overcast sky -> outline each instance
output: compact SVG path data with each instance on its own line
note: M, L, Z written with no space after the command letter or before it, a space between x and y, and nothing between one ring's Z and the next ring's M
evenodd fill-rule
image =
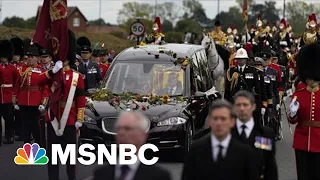
M5 17L17 16L25 18L25 19L36 15L37 7L42 4L43 0L0 0L2 3L2 9L0 21L2 22ZM123 3L130 2L130 0L101 0L102 18L107 22L113 24L117 24L117 20L118 12L122 7ZM68 0L68 6L77 6L87 19L90 20L99 19L99 8L100 0ZM205 9L206 13L209 18L214 18L217 13L217 8L218 0L200 0L200 1ZM235 0L220 0L220 11L226 11L232 6L236 5ZM148 2L155 5L156 0L140 0L139 2ZM283 0L276 0L278 8L283 6ZM178 4L181 4L182 0L170 0ZM263 3L265 0L254 0L258 3ZM159 3L169 1L167 0L157 0ZM320 1L320 0L308 0L311 2ZM293 0L285 0L288 2Z

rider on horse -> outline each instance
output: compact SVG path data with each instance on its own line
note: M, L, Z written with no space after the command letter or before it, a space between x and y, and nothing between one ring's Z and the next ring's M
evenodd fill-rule
M154 23L153 27L152 28L153 32L147 37L147 43L150 44L162 44L164 43L164 39L165 35L161 33L162 29L161 22L160 23L160 18L158 17L156 17Z

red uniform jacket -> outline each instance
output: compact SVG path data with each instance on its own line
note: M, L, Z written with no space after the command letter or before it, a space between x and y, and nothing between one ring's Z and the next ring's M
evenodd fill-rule
M14 86L16 85L18 77L18 73L17 68L10 64L7 65L0 65L0 103L3 104L11 103L13 102L13 98L15 98L15 96L13 96L14 92L13 94Z
M41 104L46 105L48 100L49 94L49 90L48 85L45 85L46 80L50 78L48 74L45 71L38 68L33 68L25 66L20 70L19 71L19 75L17 83L15 90L15 93L17 97L18 105L27 106L38 106Z
M17 62L15 63L11 63L17 70L21 69L24 65L25 67L25 63L21 62Z
M82 75L79 73L78 82L77 85L74 97L73 102L66 125L74 125L76 121L78 121L83 122L84 118L84 112L86 104L85 91L84 83ZM64 68L64 75L65 81L63 97L60 102L59 107L59 116L60 116L58 120L60 120L64 111L64 110L71 86L72 85L73 73L78 73L78 72L74 71L68 67L69 68ZM50 118L47 112L46 117L46 121L50 121Z
M301 90L307 87L307 85L305 83L301 82L299 82L296 87L296 91Z
M102 79L105 77L106 73L110 66L110 64L106 64L100 63L99 65L101 73Z
M296 97L299 104L299 108L297 114L294 118L289 118L289 122L293 124L297 123L294 135L293 148L300 150L308 151L313 152L320 152L320 92L319 88L313 90L308 87L296 91L293 95L293 98Z
M288 67L289 71L292 71L294 75L297 75L296 63L295 59L291 58L289 62L288 63Z
M282 73L279 65L272 63L268 66L273 68L277 71L278 75L277 81L278 83L278 90L280 91L284 91L284 89L281 84L282 84L282 76L281 75Z

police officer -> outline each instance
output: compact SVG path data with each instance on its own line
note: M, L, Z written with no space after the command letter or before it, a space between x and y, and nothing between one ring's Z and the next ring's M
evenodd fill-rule
M48 49L41 49L39 55L40 53L40 57L42 64L41 68L45 69L43 70L48 70L52 68L53 68L52 57L52 56Z
M240 91L235 95L234 102L234 108L237 116L236 125L233 131L232 136L244 143L250 145L254 149L256 153L256 157L251 157L257 160L258 165L259 169L260 180L278 180L278 173L277 166L275 158L276 150L276 145L274 139L274 134L272 129L268 127L262 127L258 125L254 119L253 112L256 108L255 99L251 93L246 91Z
M265 115L265 120L266 124L269 124L274 117L275 115L275 110L277 105L280 104L279 93L278 94L277 83L277 71L269 66L267 66L271 63L271 59L272 55L269 53L265 51L266 52L262 52L258 55L264 60L263 66L263 70L266 76L270 78L265 78L265 82L267 82L271 81L270 85L272 90L272 99L268 99L267 112Z
M89 44L87 45L83 45L81 48L81 57L83 61L79 66L79 71L84 77L85 86L86 92L89 88L90 89L98 88L102 79L100 69L98 64L94 62L90 61L91 57L92 50Z
M259 73L258 73L256 68L252 66L250 66L246 64L248 59L249 59L248 55L245 49L241 48L237 51L235 58L237 61L238 65L230 68L227 72L227 79L225 89L225 97L228 101L233 102L233 96L240 90L246 90L252 93L257 99L257 104L261 107L261 106L266 99L265 91L264 93L262 90L261 83L259 79ZM262 123L261 122L261 109L262 108L257 108L257 110L255 113L256 119L258 124Z
M0 118L1 120L2 116L5 121L5 139L4 144L13 144L15 139L14 138L14 127L13 108L13 104L12 102L14 97L13 94L13 89L16 84L16 81L18 77L18 73L16 67L9 63L12 60L13 56L14 48L10 40L2 40L0 43L0 84ZM0 138L0 145L2 141L2 135ZM0 123L0 128L1 128L0 132L2 132L2 128Z
M320 155L320 145L319 141L320 133L320 110L319 112L320 104L320 73L319 69L320 63L320 45L312 42L311 44L305 45L301 48L297 56L297 63L299 78L300 76L302 82L306 83L306 88L297 89L293 96L290 106L289 121L292 124L297 124L295 130L294 134L293 147L295 151L295 155L297 171L298 180L316 180L320 179L319 163Z

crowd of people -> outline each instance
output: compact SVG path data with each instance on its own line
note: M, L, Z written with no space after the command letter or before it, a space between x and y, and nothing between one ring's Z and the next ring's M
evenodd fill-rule
M221 29L220 22L216 22L216 28L211 34L212 38L217 44L228 48L231 54L229 63L230 67L226 73L225 90L224 98L214 101L210 107L207 119L210 130L209 134L194 142L185 161L182 176L184 180L227 179L252 180L278 180L278 169L275 158L276 148L276 141L282 139L281 109L288 90L294 91L287 116L290 123L297 124L294 137L294 146L296 157L298 180L313 180L320 179L320 175L316 168L319 164L320 140L319 130L320 124L318 118L320 112L318 103L319 95L320 74L317 69L320 61L320 47L318 43L317 23L313 13L309 18L306 32L298 42L292 38L291 31L285 20L281 20L278 32L276 28L264 27L261 18L257 22L257 28L249 31L245 36L237 36L237 31L228 29L228 34L224 34ZM87 91L100 87L104 79L115 54L104 48L104 44L99 48L92 49L90 40L85 37L76 38L73 32L68 30L69 44L67 60L53 62L53 56L50 51L32 43L30 39L23 41L17 37L7 40L0 40L0 58L1 62L0 71L0 116L5 120L5 135L4 144L13 144L16 139L28 143L35 142L46 148L48 155L52 153L51 144L76 144L78 131L83 125ZM94 172L94 180L106 179L171 179L169 173L155 166L148 166L138 163L128 166L105 166L98 169ZM146 117L137 111L123 113L119 118L116 124L116 141L120 144L134 144L138 149L147 141L147 133L142 121L146 121ZM147 38L148 43L160 44L164 42L164 36L161 32L160 20L156 18L152 36ZM48 176L50 180L59 180L59 166L48 163ZM67 172L69 180L76 179L76 167L67 163ZM239 45L244 38L246 42Z

